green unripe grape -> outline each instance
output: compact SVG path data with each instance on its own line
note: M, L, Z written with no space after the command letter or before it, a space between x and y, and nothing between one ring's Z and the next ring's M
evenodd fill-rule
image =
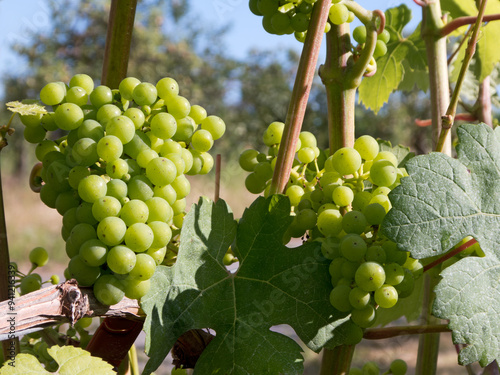
M366 27L363 25L355 27L352 33L353 39L359 44L364 44L366 41L366 35L367 37L366 31Z
M41 101L47 105L55 106L63 101L66 95L66 85L62 82L52 82L45 85L42 89L40 93L40 97Z
M191 107L189 102L185 97L181 96L176 96L171 98L168 104L167 108L169 113L175 117L176 119L180 119L185 118L189 114Z
M285 194L289 197L291 206L296 206L300 203L301 198L304 194L304 189L301 187L297 185L293 185L289 187L288 187Z
M307 32L295 32L294 35L297 41L304 43L306 38Z
M341 232L342 228L342 215L338 209L326 209L320 213L319 213L317 221L317 225L320 232L326 237L331 236L336 236Z
M107 163L106 168L106 172L108 176L114 179L121 179L126 177L128 173L128 163L124 160L119 158Z
M408 367L406 362L404 360L400 359L395 359L390 365L390 371L391 371L393 375L405 375L407 371Z
M105 263L108 249L106 245L101 241L97 239L91 239L84 242L81 246L79 250L79 254L82 260L90 266L97 267Z
M49 256L47 250L42 247L35 247L37 248L32 249L29 254L29 259L31 263L38 267L41 267L48 263Z
M50 281L52 285L56 285L59 284L60 280L59 276L54 274L50 277Z
M97 231L97 235L100 240L105 244L109 246L115 246L120 244L123 240L127 229L126 225L122 219L115 217L106 217L98 224Z
M402 266L396 263L390 263L385 265L384 264L384 269L386 276L386 284L388 284L394 286L399 284L403 281L404 277L404 270Z
M148 208L149 212L148 218L147 222L159 221L168 222L171 220L174 214L173 209L166 200L160 197L152 197L145 202ZM178 196L178 200L176 202L184 202L183 199ZM184 210L185 206L179 211ZM173 207L176 204L174 201ZM182 203L177 203L178 205Z
M193 135L192 136L191 144L193 148L201 153L209 151L212 148L214 140L211 134L208 130L200 129L196 131L195 131Z
M146 201L154 196L153 185L147 177L143 175L136 175L129 180L128 184L128 195L130 199L136 199Z
M387 44L389 41L391 36L389 31L386 29L384 29L381 33L377 35L377 39L382 41L383 42Z
M150 255L143 253L136 255L136 262L134 267L129 274L129 278L142 281L149 280L153 275L155 271L156 267L156 263L154 259Z
M60 129L67 130L72 130L78 128L82 124L84 119L84 115L82 109L78 105L71 103L63 103L57 107L55 112L54 119L57 125Z
M120 217L125 223L129 227L135 223L146 223L149 215L149 209L146 203L140 200L136 199L132 199L124 204L120 212Z
M405 277L404 275L403 281L399 284L395 286L395 287L398 292L398 298L403 298L407 297L411 295L414 289L415 282L415 278L413 274L410 270L406 269L404 269Z
M80 182L78 186L78 193L81 198L85 201L91 203L95 202L98 198L105 197L107 189L105 180L99 176L95 175L91 175L83 178Z
M172 137L172 139L179 142L183 142L188 143L193 135L197 127L193 119L187 116L183 118L177 118L177 130Z
M378 204L382 206L386 212L386 213L390 210L392 206L388 196L380 194L379 195L373 196L371 200L370 201L370 205L373 204Z
M380 186L391 186L396 181L397 175L397 170L392 163L388 160L382 159L384 160L379 160L374 162L370 170L370 179L375 185Z
M366 362L363 367L362 372L363 370L363 375L379 375L380 373L380 369L376 362Z
M334 308L342 312L348 312L352 310L352 307L349 301L349 295L351 290L349 286L345 285L339 285L334 288L330 294L330 302Z
M177 199L177 194L176 190L171 186L173 185L167 185L162 187L156 186L154 188L154 196L156 197L160 197L166 200L170 205L174 204Z
M123 285L115 276L110 274L106 274L101 276L95 283L93 287L94 293L98 301L105 305L112 305L116 304L122 300L125 294Z
M309 26L309 18L306 14L300 13L296 13L291 17L290 22L290 24L294 31L297 32L306 32Z
M340 25L348 21L349 15L349 11L345 5L343 4L333 4L330 9L329 14L329 21L336 25Z
M71 88L77 86L83 88L86 92L86 93L90 95L94 88L94 84L93 80L89 75L85 74L76 74L70 79L69 86Z
M151 248L155 249L159 249L167 246L170 241L172 237L172 231L170 227L167 223L160 221L155 221L147 223L152 230L154 237L153 243L151 244Z
M313 162L316 157L315 152L312 148L308 147L303 147L305 148L302 148L298 151L297 156L300 162L304 164L307 164Z
M370 293L365 291L358 287L356 287L351 290L349 295L349 299L351 306L355 309L363 309L369 304L371 296Z
M341 207L343 207L347 206L351 204L354 198L354 194L351 188L350 188L346 186L340 186L334 189L332 195L333 202L337 205Z
M113 135L107 135L100 140L97 144L97 153L100 158L107 162L110 162L117 159L121 157L123 153L123 144L121 140L117 137Z
M372 198L372 194L370 192L366 191L355 192L352 204L353 211L354 210L360 211L362 212L369 203Z
M171 114L162 112L154 116L151 122L151 132L157 137L164 140L169 139L173 137L177 130L177 123L175 119Z
M94 267L90 266L84 262L80 255L76 255L72 257L68 265L68 268L71 275L73 277L77 280L78 284L82 286L89 286L93 285L100 275L100 271L99 267Z
M42 142L45 138L47 131L41 126L37 126L35 127L25 127L23 133L24 139L28 142L34 144L36 144Z
M136 129L141 129L143 126L145 122L145 116L143 112L140 109L131 107L133 108L129 108L122 114L125 116L131 119L134 124Z
M223 120L219 117L211 115L207 117L201 121L201 129L203 129L209 131L214 141L215 140L216 140L222 137L222 136L225 132L226 128L226 126ZM196 120L193 119L195 122L196 124ZM192 106L191 109L192 111Z
M355 277L355 281L358 286L362 289L368 292L374 291L380 288L385 282L385 272L383 268L380 264L373 262L366 262L362 263L356 272Z
M120 82L119 87L119 91L122 98L126 100L133 100L133 95L132 95L135 88L140 82L140 80L134 77L127 77Z
M107 256L107 265L114 273L119 274L126 274L130 272L134 268L136 261L136 255L131 249L126 246L119 245L110 249Z
M124 284L125 296L131 299L135 299L139 300L145 295L146 295L150 288L150 280L124 280Z
M354 234L343 237L340 243L340 249L343 256L350 261L354 262L358 262L362 260L367 250L367 246L365 242L362 237L356 234Z
M94 120L88 119L83 121L83 123L79 126L77 130L77 134L78 138L89 138L97 142L104 136L104 129L99 122Z
M108 86L101 85L97 87L90 93L89 97L91 102L94 107L99 108L106 104L111 104L113 99L113 95L111 90Z
M374 297L375 301L380 307L385 308L391 308L397 303L398 299L398 293L396 289L392 286L387 284L385 284L375 291Z
M298 212L295 218L298 227L302 228L305 230L309 230L315 227L315 226L317 222L317 216L313 209L305 209Z
M372 305L368 304L364 308L360 309L354 309L351 314L351 320L357 325L362 328L367 328L371 326L375 323L376 311Z
M92 323L92 318L88 317L82 317L84 318L80 318L75 324L75 326L78 325L79 327L84 329L89 327Z
M177 169L174 163L170 160L163 157L159 157L154 159L149 162L146 168L146 175L151 182L155 185L163 186L169 184L176 178L177 174Z
M356 149L364 160L372 160L378 155L380 147L376 139L368 135L364 135L358 138L357 138L354 144L354 149Z
M375 158L374 161L385 160L386 160L390 161L393 165L393 166L397 168L398 164L398 160L397 158L392 152L388 151L380 151Z
M122 207L118 199L114 197L110 196L104 196L99 198L93 203L92 210L93 215L97 221L102 221L105 217L114 216L118 216L120 212Z
M126 183L124 181L116 179L111 179L107 184L107 190L106 195L114 197L118 199L119 200L121 200L127 196L128 187Z
M126 144L131 141L134 137L135 133L135 126L131 119L125 116L121 115L113 118L109 120L106 126L106 132L107 136L115 136L120 140L122 144Z
M264 162L258 163L255 167L254 171L257 176L263 180L267 181L271 179L273 175L273 169L270 163L266 161Z
M263 192L266 187L266 182L254 173L251 173L246 177L245 182L245 186L248 191L253 194L259 194Z
M204 108L199 105L192 105L188 116L193 119L193 121L197 124L201 124L203 120L207 119L207 112ZM212 117L216 117L218 116L214 116ZM216 139L215 136L214 139Z
M385 42L381 40L377 40L373 56L376 58L384 56L387 52L387 46Z
M373 245L369 247L368 248L365 255L365 260L375 262L380 264L384 264L386 261L386 254L384 249L380 246L376 245Z
M371 203L373 204L368 204L362 211L369 225L380 225L382 222L386 214L386 210L381 204L377 203Z
M66 98L66 102L71 103L73 103L81 107L82 106L87 104L88 100L88 96L87 92L83 88L76 86L75 86L67 90Z
M249 172L253 172L255 166L259 163L256 158L259 153L257 150L250 149L243 151L240 155L239 159L239 163L242 169Z
M36 274L32 274L30 275L26 275L28 276L22 278L20 286L20 289L21 295L25 295L40 289L41 287L41 282L39 278L34 275Z
M333 167L336 171L342 175L349 175L353 174L358 171L361 165L362 161L361 157L358 151L353 148L348 147L344 147L336 151L332 157L331 162Z
M317 141L315 136L311 132L305 131L301 131L303 132L300 132L299 138L301 142L301 148L303 148L308 147L313 148L317 147Z
M146 106L144 105L151 106L157 100L158 94L156 87L152 84L147 82L141 82L135 86L132 93L132 97L135 103L140 106Z
M158 94L159 97L164 100L168 100L173 97L177 96L179 93L179 88L178 84L174 79L167 77L166 77L161 79L161 80L157 82L156 87Z

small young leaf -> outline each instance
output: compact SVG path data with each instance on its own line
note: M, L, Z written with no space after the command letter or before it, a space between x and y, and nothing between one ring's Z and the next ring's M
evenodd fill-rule
M111 375L116 374L110 364L97 357L92 357L90 353L80 348L72 346L53 346L47 350L51 357L56 361L59 366L57 374L62 375ZM36 357L29 354L19 354L15 357L14 366L10 366L8 361L0 370L0 375L47 375L52 373L45 370Z
M35 103L22 103L18 101L7 102L6 105L8 110L15 113L19 113L21 115L28 115L43 114L47 113L45 107Z
M260 197L245 212L238 225L222 199L215 204L202 198L186 217L183 225L177 262L172 268L160 266L153 277L151 291L142 299L142 307L147 315L145 324L147 352L150 358L143 373L149 374L159 366L180 335L191 329L212 328L216 334L196 363L195 374L303 374L301 348L291 338L269 330L274 325L289 324L297 334L311 349L318 351L323 347L332 347L345 343L349 317L336 311L329 303L331 285L328 269L329 262L321 256L319 244L310 242L292 250L282 245L282 237L291 221L289 199L279 195L265 199ZM238 271L232 274L227 271L222 262L224 255L236 236L236 246L232 248L240 263Z

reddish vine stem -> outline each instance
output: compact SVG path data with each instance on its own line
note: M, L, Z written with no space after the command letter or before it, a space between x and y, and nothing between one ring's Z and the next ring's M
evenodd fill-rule
M310 27L308 31L302 52L287 114L283 136L277 159L276 165L272 179L270 193L272 194L284 192L288 182L295 154L296 145L299 137L312 83L315 73L320 49L331 3L331 0L319 0L315 5L311 16Z
M455 120L470 121L477 121L478 119L474 114L466 113L460 113L455 115ZM430 119L424 119L426 120L419 119L415 119L415 125L420 127L424 127L431 126L432 124L432 120Z
M221 154L217 154L216 158L215 173L215 185L214 202L218 201L220 197L220 189L221 169Z
M468 16L464 17L460 17L453 20L447 24L441 29L440 34L442 36L446 36L448 35L457 29L463 26L476 23L478 19L478 16ZM500 13L496 14L484 15L481 22L488 22L498 20L500 20Z
M465 250L466 249L478 242L474 239L472 239L453 250L447 253L438 259L428 264L423 268L423 272L426 272L449 259Z
M137 0L112 0L110 11L101 82L111 88L118 88L120 81L126 77L131 44ZM142 329L143 322L134 322L121 318L106 318L100 325L86 348L90 353L103 359L117 367L125 357Z
M454 120L459 99L459 96L465 77L467 71L473 56L474 56L478 39L479 33L483 18L487 2L487 0L483 0L480 5L479 9L479 13L476 18L474 28L465 53L464 59L458 79L449 105L445 115L442 118L442 127L436 148L436 151L442 152L446 140L454 123Z
M434 333L451 332L451 331L446 324L435 324L437 325L415 326L399 326L393 327L379 328L367 329L364 333L363 338L371 340L385 339L404 335L408 335L425 334Z

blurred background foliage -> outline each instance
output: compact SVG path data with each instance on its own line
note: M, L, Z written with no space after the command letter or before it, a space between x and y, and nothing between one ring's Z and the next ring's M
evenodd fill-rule
M230 25L215 29L199 21L194 3L187 0L150 0L139 2L131 52L128 75L154 83L164 76L170 76L178 81L183 95L193 103L203 105L210 114L218 115L226 121L228 131L213 151L222 154L225 163L236 163L239 152L248 147L263 148L262 132L269 123L285 119L299 57L295 51L282 49L272 51L252 50L245 59L239 60L230 57L222 40L224 34L230 32ZM75 73L86 73L95 78L97 83L101 73L109 7L109 1L99 0L51 0L47 2L52 24L48 32L28 34L28 42L10 46L28 64L28 71L20 75L6 75L1 77L5 90L4 102L26 98L37 98L39 91L47 82L56 81L68 82ZM394 95L377 117L359 105L356 115L356 135L368 134L409 146L418 153L429 152L429 129L415 127L414 118L428 118L429 106L427 96L416 91ZM322 147L326 148L328 144L324 88L317 78L312 89L303 129L314 133ZM4 167L17 176L27 175L33 161L33 147L26 143L20 135L23 126L16 122L15 128L20 131L10 139L10 146L4 152ZM4 124L9 115L2 106L0 119Z

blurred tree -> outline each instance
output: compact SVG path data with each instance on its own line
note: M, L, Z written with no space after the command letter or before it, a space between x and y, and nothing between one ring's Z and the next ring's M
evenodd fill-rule
M287 50L271 51L251 51L244 62L229 58L222 40L229 27L214 29L202 23L194 5L187 0L145 0L138 3L128 74L144 81L155 82L166 75L178 80L182 95L188 98L192 103L204 106L210 114L217 114L225 120L228 131L218 144L215 151L225 154L225 160L237 160L237 156L244 147L262 147L262 132L269 123L285 119L299 57L295 52ZM25 75L3 77L6 101L37 97L40 90L47 82L56 81L68 82L72 75L85 72L98 81L101 74L110 0L48 0L47 7L52 24L48 30L28 35L28 42L11 46L26 63L29 69ZM416 138L411 136L415 126L401 127L401 121L411 121L419 107L416 103L420 100L416 94L391 100L391 104L377 116L358 108L357 127L358 134L367 133L401 142ZM317 79L313 86L303 128L316 134L320 147L328 147L326 116L326 100L321 82ZM24 151L34 149L26 144L19 133L11 138L11 146L4 151L6 159L10 159L14 172L24 174L28 163L25 158L33 153ZM0 115L4 121L7 115L2 107ZM22 131L22 125L16 124L17 129Z

